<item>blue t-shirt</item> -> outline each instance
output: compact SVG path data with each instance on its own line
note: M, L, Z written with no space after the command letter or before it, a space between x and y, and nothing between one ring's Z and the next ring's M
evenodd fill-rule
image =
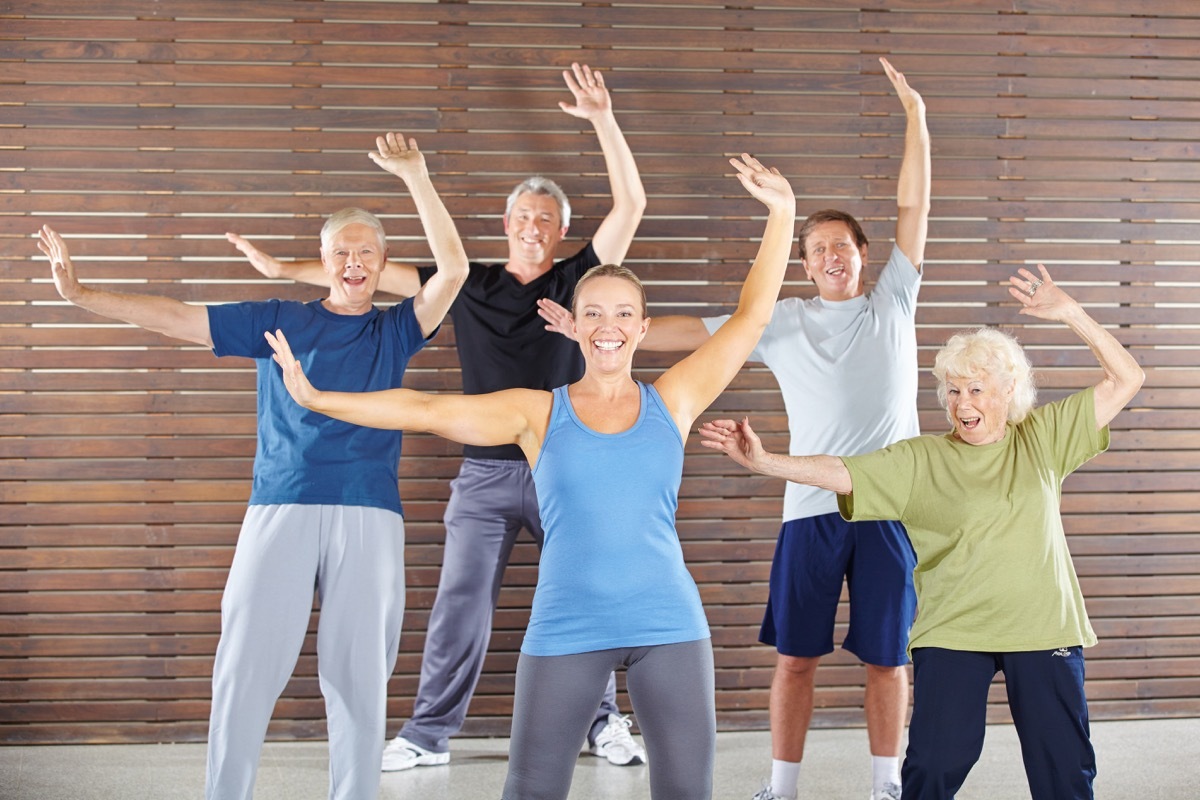
M208 311L214 354L249 357L256 360L258 431L250 504L311 504L366 506L402 512L398 488L398 467L402 433L352 425L300 407L288 393L263 332L282 329L309 379L320 389L359 392L399 388L408 361L425 343L410 299L383 312L376 308L361 316L330 313L318 300L307 303L274 300L209 306Z
M613 435L590 430L573 412L566 386L555 389L550 423L533 472L545 535L530 622L520 650L534 656L567 655L621 647L637 647L707 639L709 631L698 590L685 564L675 522L683 463L683 443L678 429L654 387L640 382L641 406L638 419L630 429Z

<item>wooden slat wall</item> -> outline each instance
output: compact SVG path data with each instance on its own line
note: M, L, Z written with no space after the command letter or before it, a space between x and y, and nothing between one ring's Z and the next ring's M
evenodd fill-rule
M1196 139L1200 124L1200 10L1193 0L896 0L867 7L831 0L818 9L779 0L596 3L141 0L0 2L0 740L7 742L195 740L204 738L221 590L248 492L255 425L251 366L92 316L60 302L30 236L44 222L68 235L82 276L101 285L204 303L273 297L313 298L313 289L260 281L221 235L235 229L281 257L314 255L321 216L350 203L382 212L396 258L423 262L429 257L410 200L364 156L378 131L401 130L418 138L473 258L503 260L502 198L520 177L540 171L560 179L577 207L571 244L592 233L607 207L607 183L591 127L557 110L566 93L558 71L575 59L604 69L651 199L629 262L648 279L655 312L715 313L733 301L761 229L760 207L728 175L722 158L747 149L782 169L799 192L801 212L840 205L863 218L877 265L887 258L904 117L875 59L886 53L926 97L934 146L934 213L918 322L924 369L952 329L983 323L1016 327L1039 368L1045 401L1097 380L1092 357L1062 326L1024 326L998 284L1018 266L1040 260L1134 351L1149 375L1145 388L1113 425L1112 449L1069 480L1062 507L1100 644L1089 653L1089 692L1097 719L1200 713L1200 432L1195 424L1200 380L1200 172ZM780 509L781 483L752 476L690 443L678 528L713 625L722 728L764 727L773 651L755 643ZM408 715L441 555L441 515L458 448L431 437L406 439L402 491L408 513L409 608L389 709L394 722ZM536 551L517 547L467 732L506 732L513 671L535 575ZM272 737L322 737L324 726L311 640L277 709ZM717 403L720 413L751 414L773 448L786 447L784 413L770 374L749 368ZM862 669L838 653L821 672L817 725L860 724ZM441 391L460 385L450 330L415 361L408 385ZM920 401L925 430L944 428L926 371ZM649 355L638 362L646 378L669 361ZM798 268L784 293L811 293ZM1006 714L996 691L993 718Z

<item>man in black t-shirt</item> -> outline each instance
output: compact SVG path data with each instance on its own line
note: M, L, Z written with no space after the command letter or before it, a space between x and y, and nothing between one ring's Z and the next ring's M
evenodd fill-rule
M465 394L477 394L512 388L552 389L578 380L584 369L578 344L547 330L537 305L545 298L568 306L577 280L592 266L623 261L645 208L645 195L633 156L615 119L602 75L575 63L563 75L576 104L559 103L565 112L593 123L609 174L613 205L590 242L575 254L556 263L553 258L570 222L570 204L556 183L536 175L519 184L508 197L503 221L510 255L503 265L470 264L469 275L451 309ZM449 738L460 730L484 661L500 584L516 537L522 528L529 530L540 548L543 535L530 468L518 446L464 447L464 461L453 483L444 519L447 532L441 578L428 625L414 715L384 750L382 768L391 771L449 762ZM615 681L611 680L588 736L589 751L619 766L645 762L645 751L629 736L629 720L619 714L615 701ZM321 284L320 262L278 262L235 234L228 237L263 275ZM412 297L434 273L434 268L390 263L380 276L379 291Z

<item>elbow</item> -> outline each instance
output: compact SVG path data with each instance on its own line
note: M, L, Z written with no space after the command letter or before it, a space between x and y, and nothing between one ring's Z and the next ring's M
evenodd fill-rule
M1146 376L1144 369L1135 362L1126 381L1128 386L1128 398L1127 402L1131 401L1135 395L1139 392L1145 382Z

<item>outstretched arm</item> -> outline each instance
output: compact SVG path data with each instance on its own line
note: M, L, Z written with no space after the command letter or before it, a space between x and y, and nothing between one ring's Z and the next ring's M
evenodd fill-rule
M1088 315L1081 305L1054 283L1044 265L1038 264L1040 279L1024 268L1018 270L1019 276L1010 277L1008 292L1023 305L1019 313L1040 319L1063 322L1087 344L1097 359L1104 373L1102 380L1095 385L1094 395L1095 413L1098 429L1105 426L1132 400L1143 384L1145 375L1139 364L1114 336Z
M610 96L600 72L591 70L588 66L573 63L571 71L563 70L563 78L575 98L575 105L559 102L562 110L573 116L589 120L595 128L609 177L613 206L598 228L592 240L593 248L602 263L621 263L625 257L646 206L646 196L634 158L613 113Z
M212 342L207 311L204 306L190 305L167 297L113 292L87 287L79 282L65 242L59 234L45 225L39 232L38 248L49 258L56 288L61 296L70 303L102 316L121 321L178 339L212 347Z
M845 494L850 493L853 488L851 475L841 459L828 455L806 456L791 456L768 453L762 446L760 439L752 429L746 417L740 423L727 419L706 422L699 430L702 445L723 452L739 464L758 473Z
M440 325L468 274L468 261L454 222L432 184L424 159L414 139L405 140L402 134L390 133L377 138L377 151L369 154L372 160L382 168L402 179L413 198L438 270L415 295L414 312L425 336L429 335Z
M776 169L768 169L748 154L742 154L742 160L731 159L739 180L748 191L768 207L767 223L756 259L743 284L737 308L729 319L693 353L665 372L655 384L685 437L693 422L728 385L753 349L770 319L786 269L791 248L795 215L795 197L789 184Z
M926 123L925 104L920 95L908 85L904 75L896 70L886 58L880 58L881 62L903 105L907 119L904 154L899 175L897 195L898 214L895 238L898 247L918 269L922 266L927 238L930 207L931 166L930 139Z
M259 249L242 236L228 231L226 237L247 259L256 270L266 277L273 279L285 279L328 288L330 279L319 259L304 259L292 261L281 261ZM403 297L415 297L422 287L416 267L410 264L389 261L386 269L380 274L378 290ZM404 175L389 166L392 157L398 153L393 146L397 138L402 145L404 137L390 133L385 137L377 137L377 150L368 154L379 166L403 179ZM422 214L422 222L429 237L429 229ZM418 200L418 213L421 214L421 206ZM420 168L424 169L423 157ZM403 167L402 163L391 166ZM408 186L410 194L414 187Z
M517 389L481 395L429 394L402 388L371 392L343 392L321 391L312 386L305 375L302 366L294 356L282 331L264 334L275 353L274 360L281 366L284 383L292 397L303 407L352 424L383 429L429 432L463 444L490 446L515 443L521 445L533 463L536 457L549 415L551 394L533 390Z

